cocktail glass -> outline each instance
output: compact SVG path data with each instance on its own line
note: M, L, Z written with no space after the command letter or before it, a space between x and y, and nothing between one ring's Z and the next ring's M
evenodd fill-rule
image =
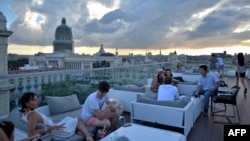
M106 131L100 130L98 130L98 132L102 139L106 134Z

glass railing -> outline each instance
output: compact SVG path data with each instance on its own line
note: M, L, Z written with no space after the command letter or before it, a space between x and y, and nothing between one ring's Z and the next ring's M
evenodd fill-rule
M172 69L176 68L176 63L162 62L158 63L147 63L139 65L128 65L108 67L102 68L98 68L83 70L58 70L56 69L44 71L33 71L18 73L12 73L9 75L4 75L0 76L1 80L4 84L2 87L8 87L10 94L10 110L19 105L18 101L24 92L32 91L38 94L41 102L39 103L44 106L46 103L44 99L45 96L64 96L73 94L77 95L81 104L85 101L86 97L91 93L97 90L98 83L102 80L106 80L110 82L111 87L115 84L125 85L126 84L132 84L138 86L142 86L147 84L147 79L153 77L159 68L163 67Z
M142 86L147 84L148 78L152 78L156 73L158 69L163 67L172 69L172 71L176 70L177 62L160 62L156 63L147 63L139 65L128 65L107 67L82 70L69 70L57 69L42 71L31 71L18 73L12 73L8 75L0 75L1 84L0 89L8 89L10 94L9 102L11 110L19 104L18 101L24 92L32 91L38 94L41 101L41 105L45 105L46 103L44 99L45 96L64 96L73 94L77 95L81 104L85 101L86 97L91 93L97 90L98 83L102 80L106 80L110 82L111 87L115 84L125 85L126 84L132 84L138 86ZM199 64L186 64L191 68L188 70L192 73L199 68ZM231 63L230 65L225 65L225 68L233 70Z

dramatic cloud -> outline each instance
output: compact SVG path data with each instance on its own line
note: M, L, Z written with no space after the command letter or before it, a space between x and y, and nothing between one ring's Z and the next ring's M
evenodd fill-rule
M24 45L52 45L56 27L61 24L61 19L65 16L68 26L72 28L75 46L99 46L101 43L110 48L125 48L144 49L151 48L162 49L174 47L177 48L191 48L229 46L236 44L241 44L248 45L250 34L250 4L249 0L226 0L222 1L214 0L210 0L206 1L202 0L122 0L70 0L66 1L56 0L12 0L10 6L17 16L17 19L11 24L10 29L14 32L10 39L10 43Z

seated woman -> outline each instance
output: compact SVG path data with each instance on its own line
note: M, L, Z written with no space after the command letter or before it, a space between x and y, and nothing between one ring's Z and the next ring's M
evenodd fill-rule
M164 69L159 69L157 74L153 79L150 89L154 92L157 92L158 91L158 87L162 84L163 84L163 80L165 76L166 78L166 73Z
M8 121L0 121L0 141L14 141L14 124L12 122ZM34 134L36 135L20 140L23 141L32 141L34 139L38 139L39 141L40 134Z
M78 133L85 136L86 137L86 141L94 141L90 133L86 129L84 124L77 119L79 118L66 117L58 123L57 124L53 123L51 119L42 114L35 111L34 110L38 107L39 103L38 97L35 93L31 92L26 92L28 93L24 93L20 100L22 107L20 111L22 114L22 120L28 123L28 136L31 136L37 134L43 135L50 132L50 133L54 139L59 140L72 136L76 131L77 129L77 133ZM45 127L41 129L36 128L38 123L42 123L46 126Z
M172 83L172 78L170 77L165 77L164 82L164 84L160 85L158 91L157 99L158 101L169 100L175 100L179 99L179 94L177 88L178 87L173 86Z
M171 69L166 69L165 72L167 77L171 77L172 79L172 84L176 86L179 81L179 80L174 77L173 76Z

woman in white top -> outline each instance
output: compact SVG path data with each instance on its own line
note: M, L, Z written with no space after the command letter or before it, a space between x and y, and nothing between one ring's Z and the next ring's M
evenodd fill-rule
M173 86L172 82L172 78L170 77L165 77L164 82L164 84L160 85L158 91L157 99L158 101L169 100L175 100L179 99L179 94L176 86Z
M246 71L248 67L248 65L244 57L243 53L238 53L237 58L237 62L235 63L237 63L236 78L236 84L238 87L239 81L239 77L242 85L243 85L244 89L244 94L248 93L247 92L247 89L244 80L246 75Z
M20 100L22 107L20 111L22 114L22 120L28 123L28 136L31 136L37 134L43 135L49 132L50 132L53 138L57 140L59 140L72 136L76 131L77 129L77 133L78 133L85 136L86 137L86 141L94 141L90 133L86 129L84 124L78 120L78 118L67 117L63 119L63 120L56 124L52 122L52 120L44 115L35 111L34 110L38 107L39 103L39 102L38 98L36 94L32 92L28 92L23 94L22 98ZM36 128L39 123L44 123L45 127L41 129Z

